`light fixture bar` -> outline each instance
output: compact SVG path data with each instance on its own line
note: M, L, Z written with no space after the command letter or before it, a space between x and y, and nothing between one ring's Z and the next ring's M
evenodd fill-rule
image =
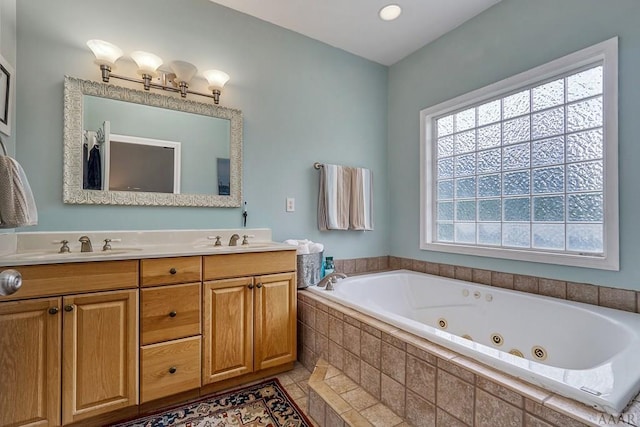
M209 94L191 90L187 89L186 91L178 87L149 82L148 86L151 88L164 90L177 93L185 94L190 94L197 95L213 99L215 104L219 104L220 91L213 91L213 94ZM144 85L146 90L147 85L144 79L133 78L116 74L109 73L105 81L104 74L103 77L103 81L108 82L110 78L115 78L135 83L140 83Z

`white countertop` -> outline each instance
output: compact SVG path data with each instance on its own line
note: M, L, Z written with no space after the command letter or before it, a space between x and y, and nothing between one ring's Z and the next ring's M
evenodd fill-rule
M0 237L5 237L5 244L0 246L4 251L0 256L0 267L61 263L135 259L200 255L225 254L291 250L296 250L295 246L271 241L271 229L212 229L205 230L123 231L58 232L14 233ZM87 236L92 240L93 252L80 252L79 236ZM58 253L61 240L69 240L70 253ZM111 242L112 250L101 251L105 239L121 240ZM234 233L240 236L236 246L228 246L229 240ZM214 246L213 236L221 236L222 246ZM241 245L244 234L250 236L248 245Z

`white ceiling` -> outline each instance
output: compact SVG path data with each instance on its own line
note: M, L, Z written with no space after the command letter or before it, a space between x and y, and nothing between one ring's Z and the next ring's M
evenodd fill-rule
M391 65L451 30L495 4L501 0L267 0L210 0L217 3L274 24L294 31L357 55L385 65ZM400 5L404 11L396 21L384 22L378 16L378 11L384 6L393 3Z

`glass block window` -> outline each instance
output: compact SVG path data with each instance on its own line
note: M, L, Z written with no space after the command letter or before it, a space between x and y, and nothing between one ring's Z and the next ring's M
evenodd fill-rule
M606 131L607 112L604 100L614 96L605 91L608 62L600 57L589 64L581 64L570 69L564 63L562 71L545 75L533 83L529 74L527 84L498 95L446 109L442 112L431 109L423 117L423 129L426 142L427 162L423 178L426 182L427 202L422 247L426 249L468 247L516 251L520 253L515 259L527 259L526 253L559 254L577 257L607 258L607 239L617 241L607 234L608 221L615 221L615 226L608 229L617 231L617 198L607 193L607 188L617 187L616 170L607 170L607 156L612 156L610 144L617 150L617 141L608 141L607 136L618 134ZM608 200L615 203L615 209L609 209ZM465 250L460 253L484 253Z

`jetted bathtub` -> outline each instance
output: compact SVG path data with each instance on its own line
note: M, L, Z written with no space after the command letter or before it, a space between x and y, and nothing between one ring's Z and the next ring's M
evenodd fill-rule
M367 314L399 328L544 388L614 415L619 415L640 389L640 315L606 308L487 286L410 271L400 270L352 277L338 281L333 292L312 286L307 289L324 297Z

